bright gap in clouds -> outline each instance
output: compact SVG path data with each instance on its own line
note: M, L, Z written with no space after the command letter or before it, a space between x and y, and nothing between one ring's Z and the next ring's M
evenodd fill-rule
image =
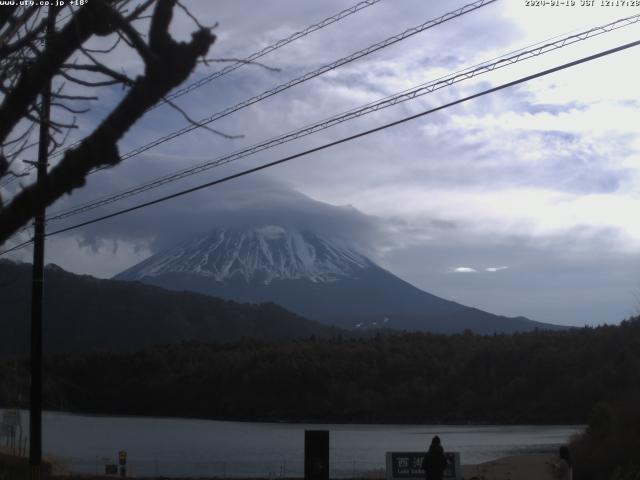
M456 267L453 271L456 273L477 273L477 270L473 268L469 267Z

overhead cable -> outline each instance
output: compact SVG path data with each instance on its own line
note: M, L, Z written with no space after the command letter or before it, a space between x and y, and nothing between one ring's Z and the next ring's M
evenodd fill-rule
M121 155L121 162L131 158L159 145L214 122L229 115L289 89L296 85L300 84L382 49L429 29L495 2L498 0L478 0L433 19L411 28L377 43L339 59L270 89L216 113L206 118L165 135ZM89 175L111 167L102 167L89 171ZM53 153L52 157L62 154L61 150L57 155Z
M274 43L257 52L254 53L230 65L184 87L167 96L166 100L173 100L191 92L212 81L260 58L292 42L334 23L375 4L382 0L366 0L358 3L338 13L304 29ZM153 108L158 106L162 103L158 103Z
M359 117L408 101L485 73L551 52L583 40L630 25L640 22L640 13L600 26L547 43L539 44L533 48L522 49L502 57L495 61L485 62L448 75L399 93L345 112L271 139L183 170L155 179L151 181L49 216L48 221L62 220L159 187L164 185L234 161L317 132Z
M231 114L282 92L295 86L361 58L404 40L412 36L495 2L498 0L477 0L469 4L412 28L349 55L263 92L242 102L215 113L208 117L163 136L130 151L121 156L122 161L144 152L154 147L214 122ZM96 169L88 174L94 173L103 169Z
M207 188L299 158L338 145L384 130L466 102L501 90L588 62L640 45L639 40L610 49L530 75L500 85L480 92L416 114L331 142L247 170L166 196L96 218L54 231L48 232L45 236L52 236L96 223L157 204ZM17 249L18 245L11 249L0 252L0 256ZM24 241L20 248L29 243Z
M229 115L282 92L337 68L401 41L412 36L495 2L498 0L477 0L471 3L417 26L406 30L398 34L321 67L263 92L240 103L227 108L199 121L163 136L121 155L121 162L173 139L214 122ZM61 155L67 150L81 144L81 140L67 148L51 155L51 159ZM89 171L89 175L111 167L102 167ZM11 183L15 179L11 178L7 183Z
M214 80L255 61L260 58L268 54L316 31L326 27L377 3L383 0L365 0L339 12L285 38L281 39L258 51L225 67L210 74L205 77L186 86L172 93L147 110L151 110L167 102L175 99L189 93ZM35 167L31 166L26 168L16 176L10 177L0 184L0 187L5 186L11 183L17 178L26 175ZM50 158L55 158L60 156L70 149L75 147L83 141L79 140L66 148L51 154ZM61 21L73 15L73 11L72 13L61 19Z

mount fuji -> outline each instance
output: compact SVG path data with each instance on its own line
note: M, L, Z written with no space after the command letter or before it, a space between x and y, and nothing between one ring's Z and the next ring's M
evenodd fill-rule
M207 234L194 237L156 254L115 276L117 280L138 281L174 290L188 290L236 301L252 303L273 302L310 319L350 329L384 328L445 333L460 332L469 329L477 333L527 331L535 329L557 329L562 327L533 321L522 317L503 317L443 299L414 287L381 267L355 249L311 231L283 225L266 224L255 227L216 229Z

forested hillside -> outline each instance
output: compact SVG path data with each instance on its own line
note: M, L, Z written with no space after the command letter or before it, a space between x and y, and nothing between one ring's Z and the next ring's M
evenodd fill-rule
M218 228L206 234L195 236L150 257L116 276L120 280L134 280L172 290L197 292L234 301L253 303L273 302L306 318L349 330L376 330L382 327L399 331L418 331L449 334L462 332L468 329L481 334L524 332L536 329L562 330L566 327L539 322L521 316L509 317L494 314L439 297L415 287L377 264L361 252L323 235L289 225L273 225L258 223L242 228Z
M155 344L178 343L185 340L197 340L205 342L239 340L244 336L272 339L338 335L342 330L305 319L274 304L251 305L238 303L191 292L177 292L138 283L99 279L86 275L76 275L50 264L45 270L44 316L43 320L45 353L72 352L86 352L98 349L120 350L125 349L136 349ZM29 351L29 332L31 264L0 261L0 333L0 357L13 354L24 355Z
M574 479L579 480L637 480L640 476L640 407L640 390L636 389L623 394L613 400L600 403L591 413L587 430L584 434L575 439L570 446L574 461Z
M640 387L640 321L634 320L615 326L577 329L563 332L534 332L510 335L480 336L469 333L449 336L419 333L379 335L369 339L309 339L302 341L272 342L249 340L223 345L192 343L154 347L132 353L102 353L49 356L45 366L45 401L47 408L89 412L180 416L228 419L363 422L400 422L585 423L598 403L617 399ZM3 362L0 386L19 384L20 371L26 369L26 361ZM0 400L5 405L12 400L8 391L1 391Z

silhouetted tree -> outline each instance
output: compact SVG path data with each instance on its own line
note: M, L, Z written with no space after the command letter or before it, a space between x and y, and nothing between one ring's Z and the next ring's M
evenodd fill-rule
M171 89L182 83L194 69L200 58L206 55L215 38L209 29L199 25L189 42L177 42L169 33L175 6L190 14L177 0L145 0L137 3L126 0L92 0L82 2L82 6L51 7L47 9L35 6L3 6L0 10L0 126L0 178L21 175L17 163L35 147L34 136L40 123L40 95L49 81L54 80L52 98L53 117L49 124L49 150L60 149L71 129L77 128L77 116L87 112L82 104L96 99L100 88L121 84L127 92L95 129L80 142L72 146L50 170L44 187L34 184L26 186L6 204L0 199L0 245L29 221L41 204L48 206L62 196L82 186L88 173L93 169L114 166L121 160L117 146L118 140L140 119L144 112L165 97ZM140 59L141 73L134 77L121 70L115 51L126 46ZM103 38L104 48L88 48L88 41Z

